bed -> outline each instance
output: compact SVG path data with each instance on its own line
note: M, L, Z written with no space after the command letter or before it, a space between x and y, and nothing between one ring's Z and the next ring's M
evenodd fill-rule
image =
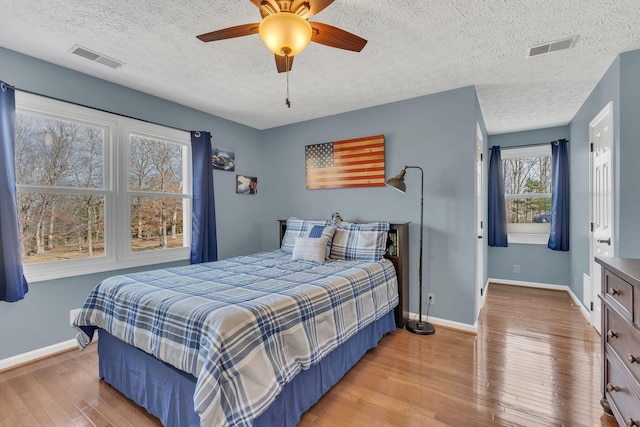
M397 269L399 254L385 258L389 251L389 231L397 231L396 225L386 223L333 223L290 218L283 226L280 249L208 263L115 276L103 281L92 291L74 322L79 331L77 337L80 347L84 349L98 329L99 376L156 417L166 426L292 426L298 423L301 415L347 372L385 334L399 326L402 318ZM303 245L313 245L313 250L306 250Z

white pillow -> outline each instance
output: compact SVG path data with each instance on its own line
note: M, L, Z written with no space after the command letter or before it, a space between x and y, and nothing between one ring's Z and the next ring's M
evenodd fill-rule
M337 227L335 226L314 226L310 232L308 237L315 237L315 238L322 237L326 237L327 239L326 256L326 260L330 258L331 247L335 231ZM317 227L322 227L322 232L318 235L311 235L313 231ZM308 236L300 236L302 237L306 237Z
M321 263L325 263L326 253L326 249L329 238L327 237L314 238L306 237L296 237L291 260L303 260Z

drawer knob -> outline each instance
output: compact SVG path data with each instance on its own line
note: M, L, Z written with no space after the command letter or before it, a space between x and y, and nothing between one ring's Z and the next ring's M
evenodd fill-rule
M627 358L630 364L631 363L640 363L640 358L637 357L631 354L629 354Z
M613 288L609 288L608 292L611 296L620 295L620 290Z
M629 417L625 419L625 421L626 425L630 427L639 426L639 424L634 420L630 417Z
M609 392L618 391L619 389L618 387L613 385L614 384L608 383L606 387Z
M608 330L607 335L609 339L616 338L618 337L618 334L615 332L611 330Z

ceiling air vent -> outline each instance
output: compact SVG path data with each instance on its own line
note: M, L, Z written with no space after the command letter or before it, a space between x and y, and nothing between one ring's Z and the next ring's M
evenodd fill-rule
M575 44L578 37L577 35L570 38L560 40L531 47L528 48L526 56L528 58L542 55L546 54L560 50L572 48Z
M124 63L91 50L78 45L74 45L70 51L72 53L90 60L107 66L111 68L116 69L122 67Z

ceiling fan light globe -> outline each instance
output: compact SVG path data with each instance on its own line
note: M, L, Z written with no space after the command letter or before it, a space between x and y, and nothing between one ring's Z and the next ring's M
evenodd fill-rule
M311 26L307 20L290 12L280 12L266 16L261 22L259 26L259 33L261 38L265 44L271 51L277 55L283 56L287 55L294 56L301 52L306 47L310 40L312 35L312 31Z

